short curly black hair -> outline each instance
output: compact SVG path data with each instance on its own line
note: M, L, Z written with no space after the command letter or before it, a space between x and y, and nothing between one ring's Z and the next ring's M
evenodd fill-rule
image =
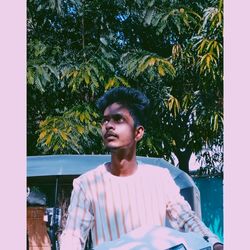
M105 109L109 106L114 103L118 103L122 105L128 109L130 113L134 120L135 126L136 127L140 125L145 126L150 101L149 100L142 92L133 88L125 87L115 87L106 92L102 97L98 99L96 104L99 110L103 113Z

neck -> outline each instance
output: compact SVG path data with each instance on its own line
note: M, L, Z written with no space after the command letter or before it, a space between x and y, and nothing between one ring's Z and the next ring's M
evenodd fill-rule
M137 166L135 150L131 152L126 152L126 150L122 151L116 152L111 152L111 162L109 167L109 171L114 175L119 176L127 176L131 175L137 170Z

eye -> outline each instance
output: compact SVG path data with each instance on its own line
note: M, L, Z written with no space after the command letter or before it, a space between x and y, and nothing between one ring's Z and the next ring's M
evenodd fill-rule
M101 122L103 126L104 125L106 124L110 121L109 120L108 118L103 118Z
M120 123L124 122L124 120L123 116L119 115L115 115L117 116L114 116L114 121L118 123Z

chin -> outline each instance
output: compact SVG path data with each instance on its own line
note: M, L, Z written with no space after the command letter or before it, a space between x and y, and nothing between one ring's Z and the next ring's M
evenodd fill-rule
M110 144L106 144L108 145L105 145L106 149L112 152L113 150L113 152L116 151L121 150L126 148L127 147L123 147L118 145L112 144L114 145Z
M111 150L109 151L119 149L119 147L115 145L110 144L106 144L108 145L105 145L106 149Z

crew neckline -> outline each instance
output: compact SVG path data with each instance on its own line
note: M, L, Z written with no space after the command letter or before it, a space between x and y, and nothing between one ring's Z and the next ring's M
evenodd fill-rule
M137 163L137 167L136 171L132 174L127 176L118 176L114 175L109 171L108 171L107 167L108 169L108 164L110 164L110 162L106 162L102 165L104 166L104 170L106 174L106 175L115 180L124 181L133 179L137 177L141 171L141 165L138 161Z

